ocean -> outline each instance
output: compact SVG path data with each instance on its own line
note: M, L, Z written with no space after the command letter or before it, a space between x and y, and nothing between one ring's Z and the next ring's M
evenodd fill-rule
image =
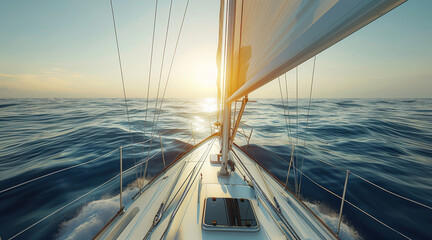
M164 168L160 148L162 140L166 165L181 153L208 136L212 132L211 123L215 121L216 104L214 99L166 99L159 118L155 117L154 99L149 102L149 112L145 112L146 104L145 99L128 99L129 121L126 114L124 99L0 99L0 239L9 239L34 223L38 223L15 238L18 239L91 239L99 230L118 210L119 178L119 147L123 146L123 169L125 170L150 158L144 182L149 180ZM281 181L285 182L291 154L291 146L295 146L294 165L298 171L291 170L288 187L293 191L299 189L299 195L332 229L336 229L341 200L333 195L329 191L342 196L346 175L346 170L350 170L345 198L352 204L344 203L341 239L404 239L399 235L368 216L364 212L412 239L432 239L432 210L389 193L365 181L365 179L392 192L432 207L432 99L313 99L308 119L308 99L300 99L297 108L295 99L290 99L289 108L285 108L280 99L249 99L257 101L248 103L235 141L261 163ZM140 165L124 174L123 187L126 204L137 190L137 179L142 178L144 166ZM153 140L143 144L127 145L149 140L153 128L157 130ZM158 120L157 126L152 126L154 120ZM113 180L97 188L111 178ZM24 185L16 185L27 181L31 181Z

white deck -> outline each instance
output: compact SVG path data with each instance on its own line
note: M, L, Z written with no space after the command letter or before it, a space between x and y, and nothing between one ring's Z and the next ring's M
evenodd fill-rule
M216 154L220 152L218 137L214 137L200 144L173 165L156 179L150 185L131 205L126 207L126 212L113 221L99 237L101 239L143 239L151 228L153 220L163 200L168 199L167 204L173 201L167 208L160 221L147 237L151 239L160 239L164 231L166 231L166 239L256 239L322 239L337 239L303 204L288 192L263 169L259 166L238 148L233 147L234 154L232 155L237 169L228 176L223 177L217 175L221 165L210 163L210 154ZM228 197L249 199L255 211L257 220L260 227L259 231L252 232L248 231L236 231L206 230L202 228L204 205L205 199L212 197ZM280 206L281 212L297 236L293 236L282 223L280 218L260 194L244 180L244 175L248 176L237 160L237 155L260 187L270 199L276 198ZM190 186L190 190L183 197L183 203L178 204L186 186ZM170 224L168 224L177 205L179 207ZM174 189L170 195L170 189Z

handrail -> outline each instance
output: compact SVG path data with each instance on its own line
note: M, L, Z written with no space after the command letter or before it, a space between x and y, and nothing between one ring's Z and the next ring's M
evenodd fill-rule
M111 150L111 151L100 156L94 159L71 166L43 175L29 180L15 185L11 187L1 190L0 193L1 194L3 193L22 186L27 184L41 179L58 173L68 170L93 162L114 152L117 151L118 148Z
M49 214L43 218L37 221L21 231L10 238L8 239L13 239L35 226L41 222L45 220L61 210L72 204L86 196L100 188L113 180L119 176L121 174L118 174L116 175L107 181L98 186L90 191L84 194L72 201L66 204L54 211Z
M132 143L125 145L121 146L124 148L132 146L139 145L146 143L152 140L157 137L159 137L155 134L154 136L144 141L140 142ZM170 132L177 131L180 129L172 129L170 130L165 131L157 134L162 135L163 135Z
M88 192L80 196L74 200L62 206L39 220L30 225L8 239L13 239L42 222L43 221L67 207L88 195L120 176L120 210L118 214L123 210L122 201L122 175L149 161L163 150L162 149L155 153L147 159L123 171L122 166L122 150L123 148L145 143L156 137L161 137L159 136L154 136L152 138L142 142L130 144L123 146L121 146L106 153L92 160L61 169L41 176L35 178L21 183L16 185L0 191L0 194L11 190L27 184L38 180L55 174L61 172L83 165L84 165L97 160L101 158L109 155L119 150L120 156L120 173L111 178L105 182L99 185ZM169 130L162 133L161 134L169 132L174 131L174 130Z
M27 184L44 178L52 175L81 166L98 160L111 154L118 150L120 148L116 148L94 159L80 163L51 172L20 183L10 187L0 190L0 194L2 194L9 191ZM121 148L124 148L136 145L143 144L159 136L155 136L145 141L129 144L121 146ZM171 130L165 131L159 134L163 134L174 131L174 130L178 131L177 129L173 129Z
M373 216L369 213L357 206L349 201L338 195L332 191L318 183L310 177L300 170L294 166L292 167L294 168L298 171L305 177L313 183L324 190L328 192L334 196L340 199L358 210L374 220L403 237L407 239L412 239L402 233L391 227L380 220Z
M404 196L396 193L378 185L356 174L351 171L350 170L350 174L359 179L377 188L390 194L410 202L428 209L432 211L432 206L422 203ZM328 162L320 159L314 159L312 160L318 161L344 172L348 171L348 169L345 169ZM290 162L286 160L276 154L272 151L269 151L272 155L276 157L282 161L288 164ZM263 145L264 149L269 150L269 149ZM294 168L301 173L302 173L298 168ZM256 131L258 130L253 130Z
M423 203L414 200L404 196L391 191L372 182L354 173L347 169L342 168L326 161L319 159L313 159L330 166L338 170L342 171L346 173L346 179L345 177L343 196L340 196L320 184L307 175L302 171L293 165L291 165L289 161L287 161L266 147L264 146L262 147L280 160L288 164L301 174L301 175L305 177L314 184L333 195L341 200L341 204L339 214L337 232L339 232L340 228L341 219L342 215L343 205L345 202L356 209L363 213L367 216L406 239L411 239L411 238L391 227L354 204L345 199L345 196L348 179L348 176L351 175L385 192L394 196L405 200L427 209L432 210L432 207ZM332 152L331 150L327 149L325 150ZM244 136L246 139L248 138Z
M58 212L76 202L81 199L100 188L123 174L128 172L140 165L148 161L154 157L154 156L160 152L153 154L148 160L147 160L131 167L126 170L121 172L105 182L86 193L77 198L76 199L57 209L41 219L30 225L26 228L21 231L10 238L8 239L13 239L17 237L28 230L32 228L41 222L45 220ZM121 148L120 146L120 148L113 150L116 151ZM122 193L120 191L120 199L121 199L121 195ZM120 201L120 205L122 206L121 200ZM121 206L120 211L122 208Z
M52 212L43 218L34 223L13 236L9 239L13 239L63 209L95 191L113 180L122 174L126 173L147 162L162 151L161 149L146 160L131 167L123 171L105 182L74 200ZM95 161L111 154L116 151L125 147L128 147L139 144L144 144L152 139L147 140L142 142L130 144L114 149L94 159L58 170L32 179L15 185L11 187L1 190L0 194L44 178L55 174L87 164ZM369 213L340 196L330 190L317 182L296 167L292 165L292 167L314 184L338 198L342 200L341 204L342 204L339 216L339 222L341 218L343 202L345 202L394 232L407 239L411 239L410 238L376 218ZM393 192L378 185L356 174L327 162L323 160L317 159L319 161L335 168L339 170L347 172L347 175L345 183L344 192L345 193L348 176L350 174L363 181L377 188L390 194L425 208L432 210L432 207L409 198ZM268 151L273 155L285 163L290 163L271 151ZM173 131L174 130L169 130L162 133L161 134ZM159 137L158 135L151 138Z
M368 183L373 186L374 186L379 189L395 196L418 205L429 209L432 210L432 207L414 200L411 199L398 194L384 188L362 177L356 174L352 173L350 173L354 176Z

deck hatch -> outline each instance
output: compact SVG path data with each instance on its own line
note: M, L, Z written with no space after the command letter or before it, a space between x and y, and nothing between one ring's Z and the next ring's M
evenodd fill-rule
M238 198L219 198L213 197L206 199L203 220L203 227L208 230L244 230L255 231L259 229L258 223L255 214L253 207L248 199Z

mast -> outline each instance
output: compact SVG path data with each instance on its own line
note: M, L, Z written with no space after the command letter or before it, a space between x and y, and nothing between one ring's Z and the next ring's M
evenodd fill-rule
M223 121L220 119L221 109L221 97L222 93L221 86L222 68L223 69L221 64L222 62L222 51L224 43L224 30L225 8L225 0L220 0L219 24L219 32L218 45L216 61L217 67L218 69L217 76L217 119L215 125L219 127L220 125L220 121Z
M219 172L220 175L228 175L227 164L229 154L230 140L231 118L231 102L226 101L229 96L230 91L229 86L233 76L232 72L233 70L233 56L234 40L235 18L235 14L236 0L227 0L228 7L227 10L228 17L227 18L227 35L226 39L227 43L226 66L225 92L223 102L224 106L223 110L222 143L222 161L221 168Z

